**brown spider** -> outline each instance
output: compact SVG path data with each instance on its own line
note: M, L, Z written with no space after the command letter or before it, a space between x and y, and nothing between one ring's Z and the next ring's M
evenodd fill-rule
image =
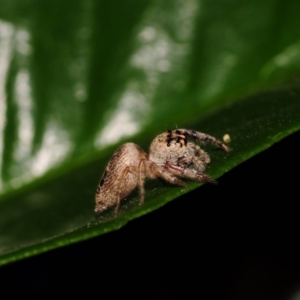
M195 181L217 183L204 173L207 164L211 161L209 155L196 144L187 140L190 138L203 142L210 142L228 152L229 148L219 140L210 135L192 130L184 129L176 129L174 130L169 130L157 136L152 142L150 146L149 153L144 152L139 146L133 143L128 143L124 144L114 153L105 170L96 192L96 205L95 212L99 213L115 205L115 213L117 212L122 199L128 195L138 186L140 197L140 205L144 202L145 191L144 188L144 182L146 177L153 179L159 177L173 184L186 187L186 184L178 178L187 178Z

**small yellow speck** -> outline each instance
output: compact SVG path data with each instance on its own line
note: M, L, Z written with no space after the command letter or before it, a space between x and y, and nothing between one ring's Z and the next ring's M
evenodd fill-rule
M224 134L223 139L224 142L226 143L230 143L231 142L231 138L229 134Z

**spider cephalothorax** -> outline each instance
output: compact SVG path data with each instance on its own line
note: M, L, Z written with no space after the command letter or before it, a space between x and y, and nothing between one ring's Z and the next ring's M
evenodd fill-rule
M204 173L207 164L211 161L209 155L196 144L188 140L188 138L198 141L205 142L211 142L228 153L229 149L224 143L210 135L192 130L182 129L176 129L174 130L169 130L157 136L151 143L148 154L142 150L139 146L133 143L127 143L121 146L114 154L106 168L96 192L96 212L101 212L114 205L117 213L121 200L132 192L138 186L140 194L140 203L142 204L144 200L144 182L146 177L153 179L159 177L171 183L186 187L186 184L178 178L186 178L195 181L217 183Z

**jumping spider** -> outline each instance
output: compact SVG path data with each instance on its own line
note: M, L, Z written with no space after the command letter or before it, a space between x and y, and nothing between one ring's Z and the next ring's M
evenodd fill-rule
M144 183L146 177L153 179L160 177L169 182L186 188L186 184L178 178L185 178L201 182L205 182L216 183L216 181L204 174L207 165L210 161L209 155L196 144L188 140L188 138L203 142L211 142L228 153L229 149L224 143L210 135L192 130L184 129L176 129L174 130L169 130L157 136L152 142L148 153L144 152L139 146L133 143L127 143L122 145L113 155L105 170L96 192L96 205L95 212L99 213L115 205L115 213L117 212L122 199L128 195L138 186L140 197L140 204L143 203L145 194Z

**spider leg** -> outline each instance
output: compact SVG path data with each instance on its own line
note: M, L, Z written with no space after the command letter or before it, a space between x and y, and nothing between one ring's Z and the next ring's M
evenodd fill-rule
M137 172L137 168L134 166L127 166L123 171L120 179L118 184L117 191L117 197L115 207L115 212L116 214L118 210L120 205L121 200L125 197L135 188L137 184L131 188L128 192L122 194L122 191L125 191L127 187L124 185L128 185L128 182L126 182L126 179L129 173L135 174L136 176ZM139 187L140 189L140 186Z
M205 164L205 166L210 163L210 158L208 154L202 149L197 145L198 146L196 154L197 154L197 158L201 160L200 161L204 164Z
M206 163L204 162L200 159L196 157L192 157L192 162L194 163L195 167L196 168L198 172L203 173L205 171L206 167Z
M144 183L146 175L146 170L147 166L146 163L146 159L145 161L144 159L140 161L138 168L138 187L139 189L140 199L139 201L140 205L144 203L145 191L144 187Z
M130 171L130 167L128 165L123 171L118 185L117 192L117 198L114 211L115 213L116 214L119 208L121 200L121 191L123 190L123 186L126 180L125 180L127 176Z
M177 134L182 134L186 136L188 136L200 141L207 142L214 144L225 151L228 152L230 151L230 148L226 146L223 142L210 135L193 130L183 129L176 129L175 132Z
M208 182L213 184L217 184L217 181L211 178L205 174L194 169L184 169L183 176L184 177L195 181L202 182Z
M201 170L188 168L183 168L179 166L169 164L168 162L166 165L168 170L172 172L175 175L179 177L185 178L200 182L207 182L215 184L217 184L217 181L216 181L205 174Z
M184 155L178 158L176 163L172 162L167 162L167 165L171 168L175 168L182 173L182 169L188 168L192 163L196 169L200 172L203 173L205 170L207 165L210 161L210 159L207 153L200 148L199 146L192 143L189 144L187 148L193 149L194 148L196 150L189 153L184 153Z
M178 171L174 170L173 172L170 172L169 165L167 165L164 167L159 167L153 163L150 165L150 169L151 173L155 176L153 178L159 177L170 183L184 187L187 187L187 185L182 181L175 176L178 176Z

